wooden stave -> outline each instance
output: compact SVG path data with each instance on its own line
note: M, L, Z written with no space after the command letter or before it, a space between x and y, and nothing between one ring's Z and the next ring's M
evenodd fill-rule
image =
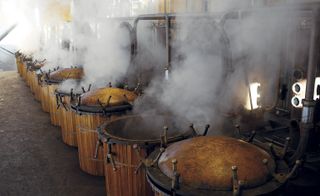
M34 74L33 76L34 92L35 99L38 101L40 101L40 86L38 81L38 77L36 72L32 73Z
M23 79L26 81L26 70L27 72L26 68L27 70L25 62L22 62L21 74Z
M49 112L50 110L49 106L48 85L46 84L42 84L40 88L40 92L41 102L42 110L45 112Z
M59 113L57 107L56 97L55 90L57 89L58 85L50 84L52 85L48 85L48 89L49 103L49 109L51 124L55 126L60 126L60 122Z
M35 82L34 77L35 79L35 71L28 71L30 72L29 75L30 73L29 80L31 92L35 95L35 84L36 86Z
M77 135L75 118L76 112L71 110L70 103L71 96L64 96L63 95L62 100L64 103L68 110L66 110L61 104L58 110L59 114L60 121L61 127L62 139L64 143L70 146L76 147L78 146L77 141Z
M98 137L96 130L97 127L108 120L108 117L106 117L101 114L82 114L76 113L75 116L76 130L77 134L78 152L80 168L83 171L89 174L96 176L104 176L104 170L103 149L99 147L97 159L94 159L94 154Z
M29 72L29 77L30 89L33 94L34 94L34 88L33 75L34 71L29 71L30 73Z
M120 144L111 144L111 150L114 155L115 153L114 159L118 162L118 166L116 171L113 170L112 164L107 162L107 157L108 147L107 143L103 143L103 147L104 151L103 153L104 157L106 192L108 196L115 196L113 195L126 196L128 195L133 196L147 196L153 194L152 189L147 181L146 176L145 170L142 166L139 170L137 175L135 173L136 168L141 160L137 155L132 145ZM142 157L146 157L147 153L145 149L140 149L140 156Z
M20 69L21 65L21 58L18 56L17 55L15 60L16 60L17 71L20 76L21 76L21 67Z
M31 71L27 69L26 72L26 82L27 86L31 89Z

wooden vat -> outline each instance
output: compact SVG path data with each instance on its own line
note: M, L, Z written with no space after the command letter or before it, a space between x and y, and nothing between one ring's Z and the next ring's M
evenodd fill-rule
M27 65L26 70L26 83L28 87L29 85L31 91L31 76L32 74L28 67L28 62L27 64L26 67Z
M48 84L42 83L40 87L40 94L41 102L42 110L45 112L50 112L49 96L49 89L48 91L49 86Z
M21 54L17 54L15 55L16 59L17 70L20 76L22 76L23 61Z
M95 152L96 144L98 140L98 136L96 130L97 127L109 119L108 117L102 114L84 113L76 113L74 117L75 117L76 128L78 148L78 151L80 167L83 171L89 174L97 176L104 176L103 152L102 148L98 148L97 154L95 157Z
M100 140L103 144L105 165L106 191L108 196L148 196L153 194L150 186L147 181L145 170L143 163L148 163L148 161L144 160L153 150L155 147L176 141L178 141L190 137L192 134L189 127L190 123L186 123L185 130L187 131L176 131L181 129L176 127L172 119L162 116L125 116L103 124L99 130L99 136ZM169 131L167 133L167 129L163 130L163 126L168 126ZM164 141L161 135L166 135Z
M49 103L49 109L51 124L55 126L60 126L60 121L57 102L57 99L55 91L57 89L58 85L56 84L52 84L48 85Z
M57 85L65 80L70 79L80 79L83 75L83 69L81 68L75 68L71 67L73 68L54 69L54 71L46 74L44 74L43 78L41 94L41 101L43 110L47 112L50 112L50 116L51 122L53 125L58 126L60 125L58 116L60 112L57 112L57 101L55 91L57 87Z
M32 84L33 82L34 95L36 100L39 101L40 101L40 88L41 90L38 77L38 72L36 71L33 72L33 78L32 76L33 80Z
M77 147L78 145L77 141L76 122L76 116L75 118L76 112L69 110L71 109L67 110L66 109L61 107L60 109L59 107L60 117L60 122L61 126L62 138L64 143L70 146Z
M30 88L32 93L34 94L35 92L35 84L34 83L35 71L31 70L33 71L29 71L31 72L30 77Z
M121 115L125 115L127 110L131 110L132 107L129 101L133 101L137 96L132 92L127 90L115 88L100 88L88 92L81 95L77 103L72 103L71 105L73 110L77 112L75 116L79 157L80 167L83 171L92 175L103 176L104 174L104 168L103 151L102 147L97 146L97 143L99 143L98 136L96 128L105 122L115 118L117 118ZM99 105L96 103L99 102Z
M21 69L21 74L22 78L26 81L26 77L27 71L26 62L22 62Z
M64 143L70 146L77 147L78 145L77 141L76 120L76 112L72 110L71 109L71 103L72 99L76 99L80 94L73 94L73 91L69 91L71 92L69 93L64 92L58 88L56 91L56 94L58 98L58 108L59 118L61 129L62 139Z

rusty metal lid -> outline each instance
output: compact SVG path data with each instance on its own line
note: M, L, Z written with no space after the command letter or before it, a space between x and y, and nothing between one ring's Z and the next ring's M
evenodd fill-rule
M85 93L81 96L81 100L80 104L82 105L89 106L104 106L102 107L115 106L124 105L133 102L137 97L137 95L133 92L128 90L117 88L108 87L106 88L101 88L89 91L90 92Z
M202 136L174 143L167 148L162 154L158 162L158 166L163 173L170 178L174 177L172 165L172 160L177 160L177 171L180 175L181 184L195 190L232 190L232 167L237 166L238 180L242 181L242 188L248 188L255 187L266 183L270 178L270 170L275 171L275 162L268 153L257 147L249 143L237 139L220 136ZM263 160L268 159L269 169L264 165Z
M59 69L50 73L48 76L49 77L45 80L49 83L59 83L63 81L63 80L70 79L80 79L83 77L84 73L83 69L81 68L62 68L64 69Z

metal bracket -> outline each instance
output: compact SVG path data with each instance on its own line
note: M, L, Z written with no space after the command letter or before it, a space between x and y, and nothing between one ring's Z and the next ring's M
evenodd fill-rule
M252 143L253 140L256 134L256 131L254 130L252 131L250 136L247 140L248 143Z
M195 129L194 130L194 126L192 122L190 126L189 126L191 129L193 137L195 137L199 135Z
M205 136L206 136L210 127L210 125L208 123L205 127L205 129L202 135Z
M240 125L236 124L235 126L236 130L236 134L240 139L241 135L241 132Z
M266 159L264 159L263 162L264 165L266 166L270 173L278 182L283 184L284 183L289 179L290 179L300 166L301 165L301 161L299 160L297 160L294 166L290 172L286 174L284 173L276 173L270 170L269 166L268 165L268 160Z
M233 191L233 195L236 196L240 195L242 182L238 180L238 177L237 166L233 166L231 167L232 171L232 175Z
M103 145L101 141L98 139L96 143L96 145L94 155L94 159L97 159L98 158L99 148Z
M163 128L163 134L160 135L161 147L166 148L168 143L168 135L167 137L168 128L169 127L165 126Z
M279 158L282 159L284 159L287 153L291 139L292 138L288 137L287 136L284 148L282 150L281 154Z
M141 85L140 82L138 82L136 88L135 86L134 93L137 94L138 94L138 92L140 88Z
M175 159L172 160L173 175L171 185L171 190L174 192L180 188L180 175L177 170L177 160Z
M114 157L114 153L112 153L112 149L111 148L112 144L110 143L108 143L108 150L106 158L107 159L106 161L107 163L111 163L112 165L113 171L116 171L117 170L115 161L113 155Z
M141 157L140 152L140 151L137 144L134 144L133 146L133 150L134 149L137 156L139 157L140 161L136 169L135 170L135 174L139 173L137 172L143 167L141 166L147 167L151 167L155 165L158 161L160 157L165 150L165 148L160 148L160 152L159 153L154 160L146 158Z
M89 84L87 91L88 93L91 89L92 84Z
M81 105L81 96L79 96L78 99L77 107Z

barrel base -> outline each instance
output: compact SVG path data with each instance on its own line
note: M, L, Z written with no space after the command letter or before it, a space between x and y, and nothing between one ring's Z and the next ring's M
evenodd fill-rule
M109 161L105 161L105 179L106 185L107 195L130 196L148 196L153 194L151 187L148 183L146 178L146 174L145 170L143 166L137 170L140 163L140 158L136 154L135 150L132 145L120 144L110 144L112 154L114 161L114 165ZM107 160L107 154L109 150L108 148L108 144L104 143L104 159ZM140 149L140 156L145 158L147 154L144 149Z
M104 176L104 169L103 150L101 145L98 149L97 157L95 157L96 146L98 141L98 135L96 131L97 127L108 120L108 118L100 114L83 114L81 115L77 113L75 116L77 127L76 126L77 134L78 152L79 158L80 168L85 172L92 175L99 176Z
M57 106L58 108L57 101L55 91L57 89L58 85L48 85L49 104L49 109L51 124L55 126L59 126L61 125L59 117L59 112Z
M70 146L74 147L78 147L77 137L76 126L75 117L76 113L75 112L68 109L68 104L66 104L66 108L65 108L62 106L58 109L59 113L61 127L62 139L64 143Z
M48 85L44 84L40 87L40 92L41 92L40 96L41 98L41 102L42 110L45 112L50 112L49 101Z

